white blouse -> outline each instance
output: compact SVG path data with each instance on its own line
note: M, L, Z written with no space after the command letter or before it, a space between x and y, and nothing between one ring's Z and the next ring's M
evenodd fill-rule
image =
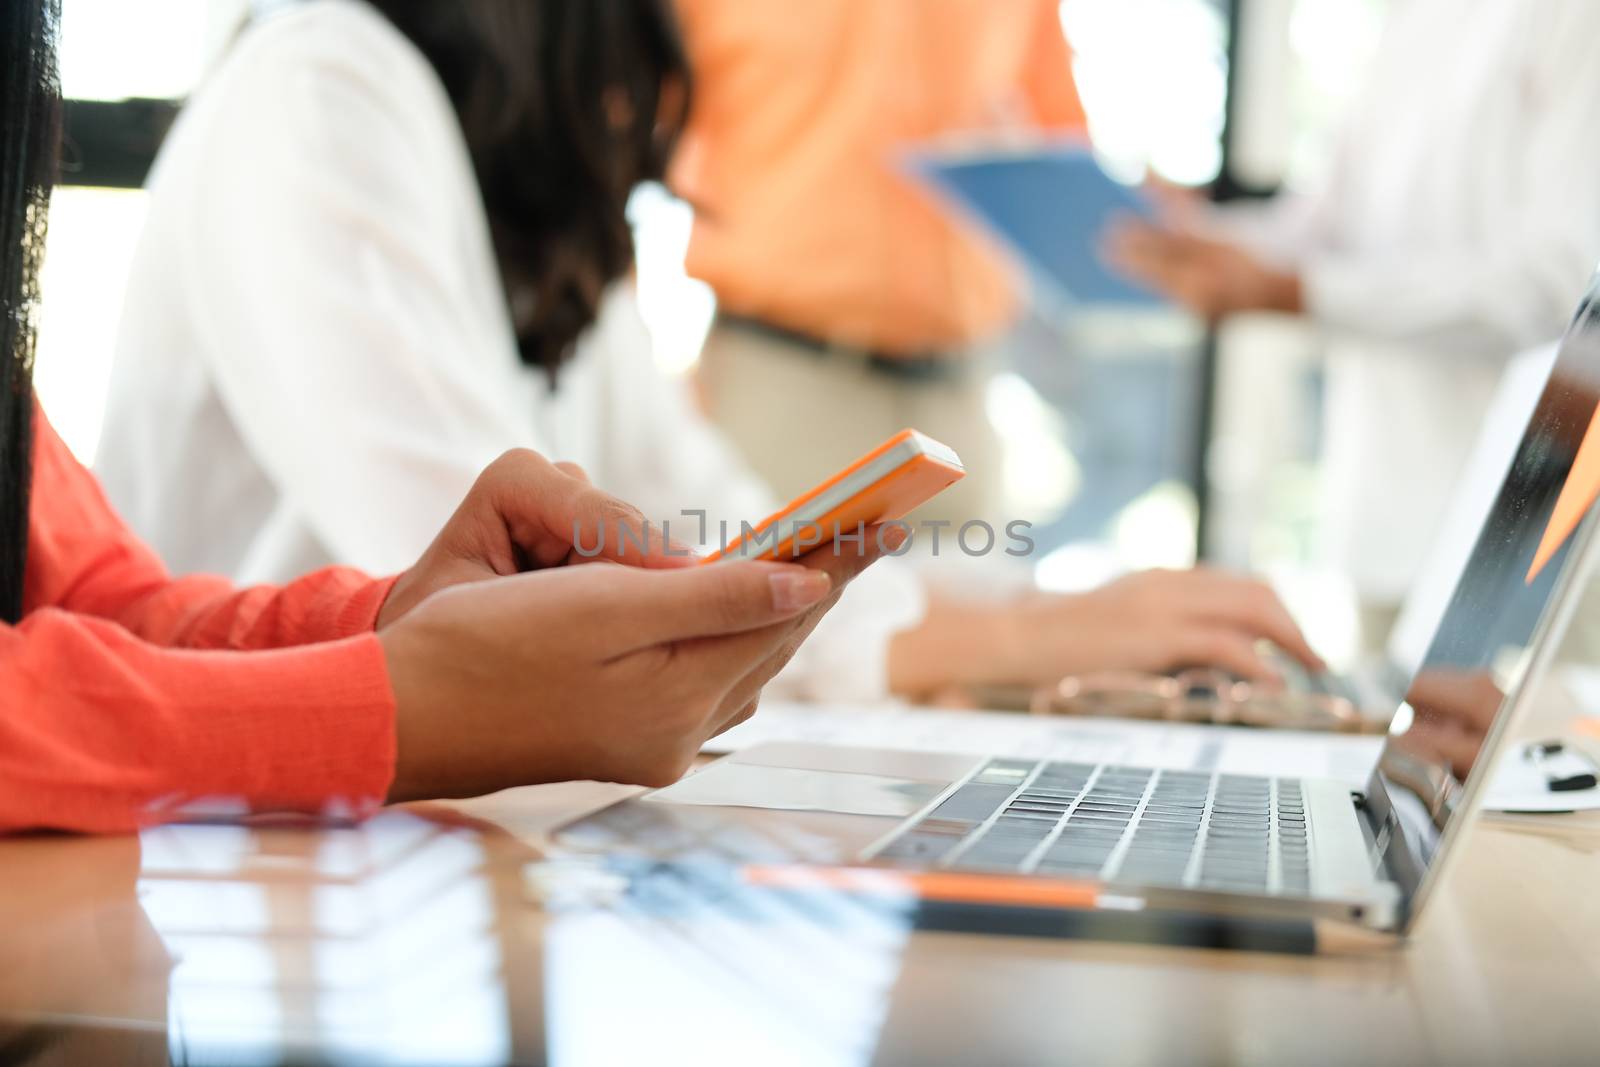
M1422 564L1508 361L1514 354L1563 332L1600 256L1600 67L1592 55L1600 34L1600 4L1593 0L1397 0L1365 90L1347 117L1330 172L1319 188L1263 206L1243 205L1223 215L1234 234L1300 269L1308 311L1327 336L1326 538L1336 560L1371 597L1399 600Z
M425 58L379 14L355 0L312 0L263 19L247 31L182 112L151 171L149 214L131 272L97 469L113 502L175 570L225 573L245 582L280 581L333 561L387 574L411 565L448 518L482 468L507 448L522 446L583 465L592 480L692 541L699 523L679 517L682 509L703 509L715 543L718 520L753 521L773 510L774 498L695 410L679 386L659 373L628 285L618 285L555 387L519 359L470 158L446 93ZM856 582L770 691L811 699L872 700L887 696L887 641L923 616L923 593L909 566L885 560Z

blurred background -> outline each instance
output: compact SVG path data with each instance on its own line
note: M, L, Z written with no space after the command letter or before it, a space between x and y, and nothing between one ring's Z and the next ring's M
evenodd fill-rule
M1321 373L1315 341L1292 319L1268 315L1237 316L1215 335L1187 315L1168 310L1068 316L1035 311L1009 341L1005 369L991 385L990 406L1004 438L1006 514L1034 522L1039 581L1057 589L1088 586L1126 568L1182 565L1201 559L1272 574L1290 601L1316 601L1314 641L1336 659L1354 640L1352 596L1327 565L1317 538ZM1107 172L1132 184L1153 176L1174 184L1211 187L1222 198L1263 196L1312 181L1326 165L1336 118L1362 82L1386 10L1383 0L1067 0L1060 7L1095 148ZM240 24L243 0L63 0L62 79L69 102L66 172L52 211L37 384L54 422L75 452L89 461L98 440L125 272L145 210L140 185L165 125ZM683 273L691 214L661 187L640 188L631 211L638 235L640 300L662 363L673 375L691 373L716 309L711 291Z

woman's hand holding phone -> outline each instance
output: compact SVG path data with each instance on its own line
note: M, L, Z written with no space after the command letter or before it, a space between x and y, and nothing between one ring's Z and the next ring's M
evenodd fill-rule
M521 784L589 778L658 787L674 781L687 769L704 741L753 714L762 688L786 663L842 590L873 559L871 547L864 555L820 553L800 564L737 562L717 567L653 570L606 564L565 568L445 589L381 633L399 708L397 724L397 769L390 800L472 795Z
M483 471L447 524L416 565L399 577L378 618L379 629L401 618L434 593L451 586L596 559L580 555L575 540L586 546L595 546L604 531L607 560L647 568L672 568L694 564L696 558L681 544L666 542L635 507L594 487L580 467L572 463L552 462L530 449L509 450Z
M490 465L418 565L398 580L379 618L379 632L397 702L397 760L390 801L479 794L521 784L582 778L657 786L677 779L707 739L752 715L763 686L784 666L845 586L879 555L876 528L855 553L818 552L798 563L734 562L719 567L694 567L694 558L655 539L645 551L636 547L648 527L639 511L591 486L580 469L519 450ZM574 539L592 545L602 524L617 551L584 566ZM889 552L899 548L903 531L887 530L881 542Z

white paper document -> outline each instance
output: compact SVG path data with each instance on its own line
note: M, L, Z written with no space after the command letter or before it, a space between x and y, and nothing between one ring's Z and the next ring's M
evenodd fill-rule
M716 806L750 806L762 808L905 818L918 811L941 791L941 783L908 784L903 778L851 773L830 773L790 768L750 765L733 762L723 767L717 775L691 775L646 797L647 802Z
M899 709L765 702L754 718L706 744L705 752L731 752L773 740L949 753L1114 763L1177 769L1212 770L1228 773L1330 778L1359 787L1367 782L1381 747L1380 737L1190 724L1032 716L1010 713Z
M1600 809L1600 787L1566 791L1552 791L1549 787L1550 778L1594 772L1595 764L1585 755L1570 751L1552 760L1536 763L1525 757L1525 746L1518 744L1503 754L1485 801L1487 810L1517 813L1554 813Z

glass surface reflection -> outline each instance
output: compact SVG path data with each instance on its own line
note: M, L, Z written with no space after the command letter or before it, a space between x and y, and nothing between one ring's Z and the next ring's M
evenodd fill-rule
M672 1063L865 1064L872 1061L915 917L916 902L906 895L845 893L817 887L794 891L758 887L745 880L741 860L762 855L793 857L816 850L803 833L773 830L769 840L726 840L724 834L679 842L683 849L670 865L617 852L590 860L598 874L620 875L627 892L600 908L557 909L545 933L546 1023L550 1062L562 1064ZM690 827L664 817L650 839L695 833ZM747 839L756 831L733 831Z
M509 1003L518 969L502 948L507 927L521 903L515 842L496 853L511 863L492 864L480 829L391 811L360 825L316 829L189 825L164 827L143 834L138 900L171 959L167 985L168 1052L173 1063L264 1063L499 1064L513 1060Z
M1599 279L1580 308L1492 508L1424 660L1394 721L1370 793L1382 824L1378 843L1414 892L1437 858L1465 794L1467 778L1479 768L1485 748L1507 724L1500 712L1528 676L1538 633L1551 624L1566 588L1578 584L1578 553L1600 486L1600 306Z
M168 825L133 837L24 839L0 842L0 920L0 1059L48 1062L219 1064L610 1064L683 1060L772 1064L864 1064L873 1058L914 918L914 901L900 896L760 886L725 858L729 844L752 854L808 854L819 846L804 833L708 840L670 865L612 852L547 859L503 828L432 807L382 813L364 824Z

